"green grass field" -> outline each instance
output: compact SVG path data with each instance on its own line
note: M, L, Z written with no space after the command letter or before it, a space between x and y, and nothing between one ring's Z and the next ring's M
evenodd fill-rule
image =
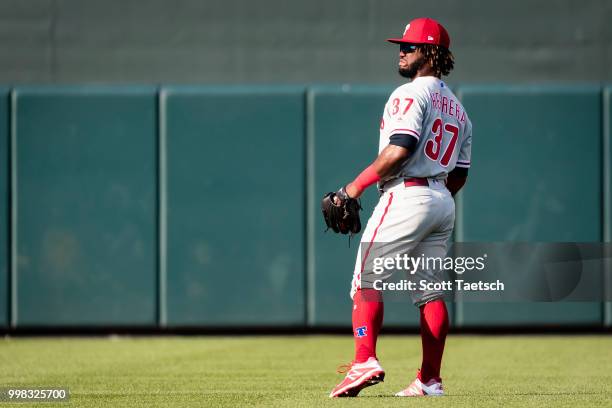
M412 380L420 361L420 339L416 336L382 336L379 341L379 357L387 375L384 383L364 390L358 398L332 400L327 397L330 390L343 377L335 372L336 366L349 361L352 356L352 337L342 336L257 337L21 338L0 339L0 385L65 386L71 389L70 403L43 403L42 406L115 407L208 407L279 406L320 407L462 406L579 407L612 405L612 336L451 336L448 340L443 375L447 396L439 398L404 399L391 396ZM0 405L24 407L41 405L0 403Z

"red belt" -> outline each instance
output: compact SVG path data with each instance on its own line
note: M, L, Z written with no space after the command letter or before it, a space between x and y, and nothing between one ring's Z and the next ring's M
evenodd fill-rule
M424 186L428 187L429 183L427 178L412 177L404 179L404 187L420 186Z

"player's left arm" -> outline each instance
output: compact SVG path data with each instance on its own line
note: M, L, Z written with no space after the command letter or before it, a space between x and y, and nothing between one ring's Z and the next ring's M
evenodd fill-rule
M466 129L465 127L466 136L462 143L455 168L447 175L446 187L454 197L466 183L469 169L471 165L472 126L472 125L468 118Z
M465 184L467 180L468 172L468 168L462 167L455 167L448 175L446 183L446 186L452 196L455 196L459 191Z

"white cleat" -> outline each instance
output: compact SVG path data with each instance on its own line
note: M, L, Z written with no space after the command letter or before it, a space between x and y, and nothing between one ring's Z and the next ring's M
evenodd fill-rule
M395 394L395 396L404 397L431 396L440 396L444 395L441 379L432 379L425 384L420 381L418 376L407 388Z
M344 380L333 389L329 396L332 398L345 397L356 397L362 389L379 383L384 380L385 373L383 369L376 358L370 357L366 362L360 363L353 363L345 367L348 371ZM347 371L339 371L340 374Z

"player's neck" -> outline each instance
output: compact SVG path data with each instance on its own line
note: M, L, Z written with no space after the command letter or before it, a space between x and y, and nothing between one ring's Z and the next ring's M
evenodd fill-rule
M414 80L420 77L435 77L439 79L441 79L440 77L436 76L434 71L432 67L427 64L427 65L418 70L416 74L412 80Z

